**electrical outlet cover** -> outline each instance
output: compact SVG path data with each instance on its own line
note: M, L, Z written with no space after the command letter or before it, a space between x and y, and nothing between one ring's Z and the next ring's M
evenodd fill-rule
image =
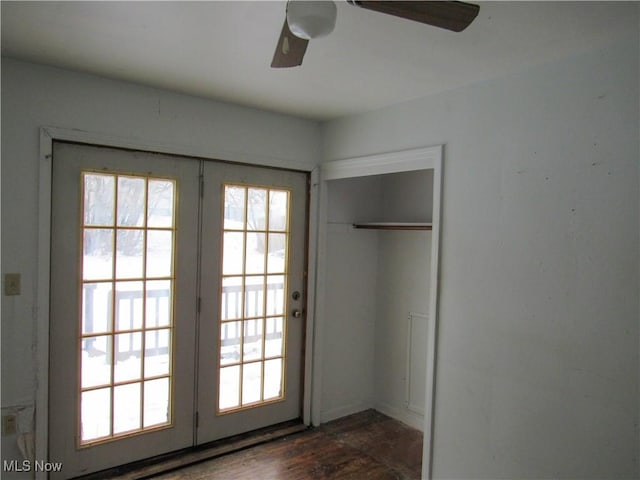
M16 434L17 428L17 418L15 414L7 414L2 417L2 435L12 435Z
M20 295L21 289L21 277L19 273L7 273L4 278L5 282L4 288L5 292L5 295L9 296L16 295Z

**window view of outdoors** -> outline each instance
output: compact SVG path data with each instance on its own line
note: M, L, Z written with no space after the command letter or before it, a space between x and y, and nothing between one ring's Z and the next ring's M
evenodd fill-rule
M289 191L234 185L225 185L224 205L222 289L220 307L220 360L218 412L230 411L284 398L283 371L284 366L286 325L285 306L289 229Z
M82 306L80 339L81 362L80 407L80 444L87 444L134 432L171 424L171 354L173 318L175 211L175 182L171 180L138 176L84 172L83 177L82 216Z
M132 175L85 172L82 177L82 297L80 338L80 443L86 445L171 424L172 358L175 218L176 186L173 180ZM226 184L224 198L223 251L219 325L220 329L218 385L218 412L223 413L284 398L284 367L286 336L285 296L287 289L290 192L283 190Z

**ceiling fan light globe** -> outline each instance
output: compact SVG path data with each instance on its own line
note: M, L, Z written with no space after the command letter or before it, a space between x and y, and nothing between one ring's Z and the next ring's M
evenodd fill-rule
M334 29L337 15L337 9L335 3L329 0L321 1L295 0L290 0L287 7L287 22L291 32L298 37L306 40L323 37L331 33Z

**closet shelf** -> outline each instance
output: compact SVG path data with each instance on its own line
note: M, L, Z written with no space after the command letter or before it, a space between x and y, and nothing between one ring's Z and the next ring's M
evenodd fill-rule
M360 222L352 224L354 228L363 229L398 230L432 230L432 223L408 222Z

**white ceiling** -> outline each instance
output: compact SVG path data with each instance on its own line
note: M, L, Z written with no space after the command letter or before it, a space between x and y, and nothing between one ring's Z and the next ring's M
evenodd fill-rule
M311 40L302 67L287 69L271 69L270 64L285 15L285 3L281 1L236 1L201 2L12 2L2 1L2 54L9 56L240 104L321 120L367 111L518 71L530 66L558 59L605 45L638 31L638 2L480 2L480 14L467 30L457 33L353 7L339 0L337 26L329 37Z

